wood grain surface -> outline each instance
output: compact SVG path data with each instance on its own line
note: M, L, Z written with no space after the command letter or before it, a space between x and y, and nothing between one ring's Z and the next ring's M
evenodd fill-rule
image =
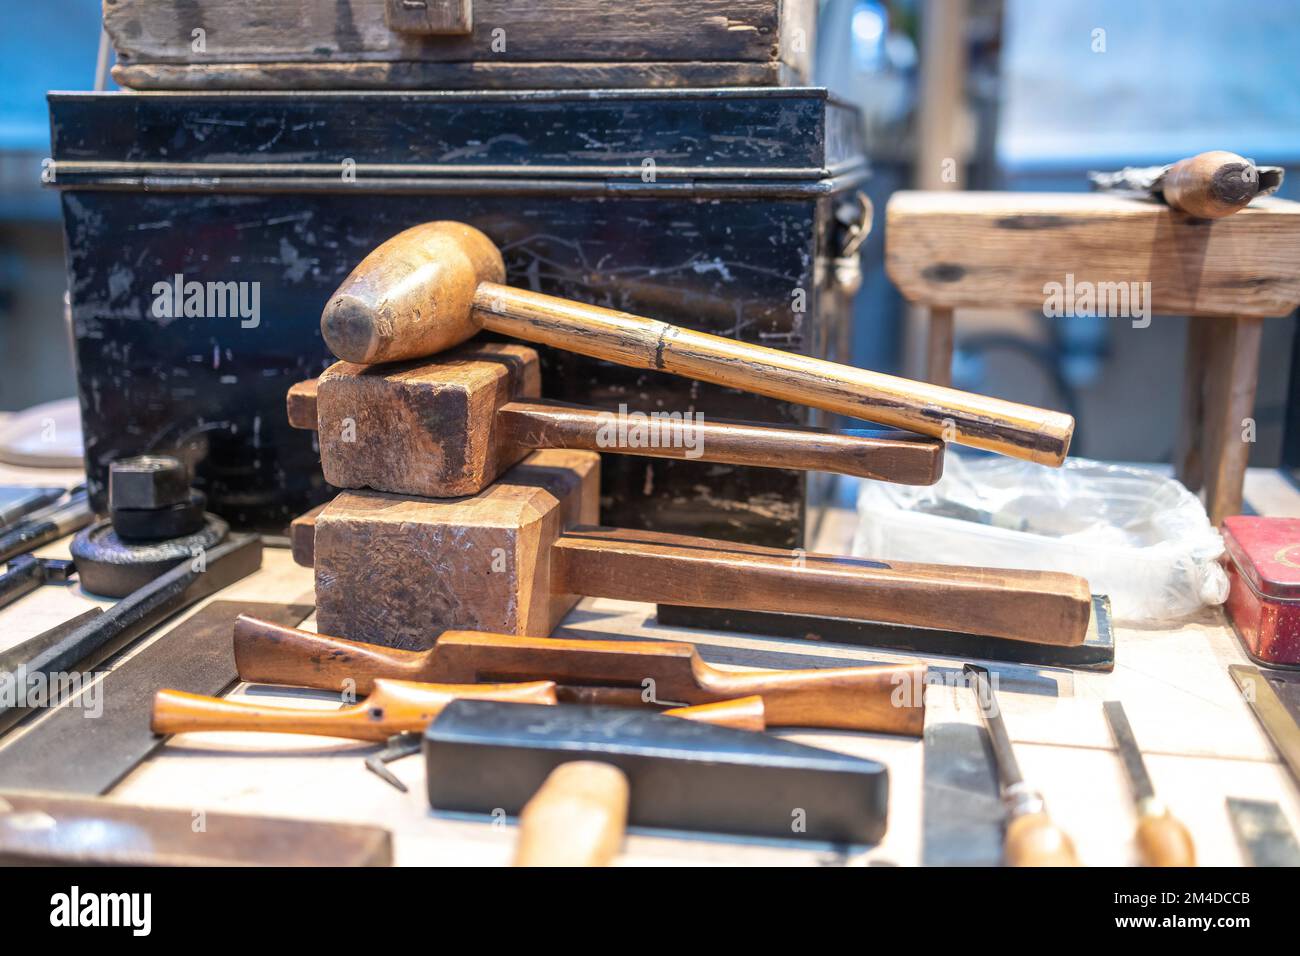
M886 209L886 270L908 301L939 307L1021 307L1039 310L1045 307L1047 282L1065 283L1068 274L1078 283L1149 282L1153 314L1259 317L1286 316L1300 303L1300 203L1270 198L1258 200L1238 214L1210 223L1152 201L1105 194L950 192L902 192L893 194Z

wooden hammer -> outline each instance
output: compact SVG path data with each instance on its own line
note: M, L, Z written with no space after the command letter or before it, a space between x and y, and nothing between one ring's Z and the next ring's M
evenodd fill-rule
M404 231L377 247L356 267L327 303L320 320L323 337L337 358L360 365L419 358L444 351L472 337L480 328L637 368L657 370L795 402L1045 464L1060 465L1067 453L1074 423L1069 415L864 370L686 329L650 319L505 286L503 258L488 237L473 227L457 222L430 222Z
M939 440L903 432L845 435L820 430L745 423L696 421L678 412L675 419L666 420L540 402L540 367L535 349L511 343L469 343L429 360L373 367L338 362L316 379L295 384L286 396L289 421L294 427L318 430L323 475L331 485L429 497L452 497L478 493L534 449L555 447L755 466L817 470L912 484L932 484L941 476L944 445Z
M466 685L481 682L554 680L560 702L632 706L661 701L694 705L735 705L736 700L760 698L764 724L896 733L919 737L923 732L925 664L913 664L794 670L733 671L716 668L701 659L694 645L682 642L579 640L514 636L470 631L446 631L424 652L372 645L287 627L241 614L234 627L234 655L240 680L338 691L347 686L364 695L385 679Z
M295 541L295 557L312 560L316 573L317 621L322 631L372 643L416 649L428 648L443 629L461 629L546 637L582 595L681 605L820 615L933 628L1039 643L1069 645L1083 643L1091 614L1090 590L1083 578L1055 572L983 569L883 561L790 551L663 533L598 527L598 455L585 451L543 450L533 454L480 494L457 499L416 499L369 492L343 492L308 521L297 522L296 538L311 534L311 546Z

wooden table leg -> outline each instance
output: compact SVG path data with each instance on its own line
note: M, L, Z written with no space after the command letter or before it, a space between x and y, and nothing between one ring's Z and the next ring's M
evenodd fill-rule
M1245 472L1252 442L1246 441L1247 419L1252 415L1257 383L1262 319L1193 317L1185 384L1185 414L1199 411L1199 428L1195 418L1184 422L1185 435L1199 433L1199 449L1193 439L1179 459L1180 474L1203 483L1207 513L1216 526L1227 516L1240 513ZM1199 393L1199 410L1193 406Z
M933 384L951 386L951 369L954 344L954 310L950 308L931 306L929 310L928 329L926 353L926 380Z
M1205 392L1208 379L1207 366L1212 328L1211 322L1229 320L1211 320L1189 316L1187 320L1187 335L1180 425L1174 459L1176 477L1192 492L1198 492L1204 483Z

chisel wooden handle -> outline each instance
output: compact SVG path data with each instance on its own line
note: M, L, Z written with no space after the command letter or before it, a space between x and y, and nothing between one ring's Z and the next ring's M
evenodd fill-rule
M628 366L666 372L795 402L1049 465L1059 465L1066 456L1074 422L1069 415L869 371L669 325L643 317L505 286L502 257L485 234L462 223L434 222L411 228L380 245L357 266L326 305L321 322L323 338L337 357L361 365L428 356L466 340L481 328Z
M1259 193L1260 177L1255 165L1243 157L1227 151L1209 151L1177 162L1164 174L1162 192L1167 204L1197 218L1212 219L1228 216L1244 208Z
M1005 858L1007 865L1018 867L1075 867L1080 865L1072 840L1065 832L1055 825L1045 811L1017 815L1008 822L1004 842Z
M1075 645L1084 643L1091 614L1091 594L1086 580L1059 572L991 569L886 561L773 549L653 532L583 526L562 533L550 553L553 592L691 606L830 616L948 630L1040 644Z
M1136 835L1136 840L1142 865L1149 867L1191 867L1196 865L1195 847L1190 834L1180 821L1166 811L1159 813L1147 813L1140 815Z
M422 731L450 701L463 698L537 704L555 704L554 682L542 681L518 684L445 685L379 679L370 695L364 701L335 710L275 707L163 689L156 693L150 727L157 735L211 731L241 731L319 735L383 742L396 733Z
M576 761L558 766L520 812L519 833L514 866L600 867L609 865L617 855L623 841L629 800L629 783L623 772L610 764L593 761Z

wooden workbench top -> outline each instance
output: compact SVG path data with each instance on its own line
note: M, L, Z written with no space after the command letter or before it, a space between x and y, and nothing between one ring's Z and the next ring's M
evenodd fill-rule
M1085 865L1134 864L1132 804L1103 719L1100 701L1119 698L1125 705L1159 793L1190 829L1203 865L1236 865L1242 862L1223 803L1227 796L1276 800L1300 832L1300 796L1226 671L1229 664L1248 662L1218 609L1170 628L1116 628L1117 664L1110 674L1022 666L1003 676L999 699L1026 779L1043 792L1054 818L1072 835ZM110 797L142 804L377 824L393 831L397 864L501 865L509 861L516 835L512 825L433 816L423 793L423 760L412 756L389 766L411 789L404 795L363 768L374 746L329 739L257 734L177 735L115 788ZM922 856L922 741L843 732L781 732L782 737L883 761L891 773L889 833L879 847L847 853L833 846L701 836L634 833L628 839L620 863L652 865L819 865L916 864ZM659 627L652 606L588 598L566 620L564 628L575 636L622 635L692 641L728 665L771 664L774 653L799 655L789 666L808 666L807 658L883 662L906 660L906 655L861 647ZM0 613L0 650L11 646L97 602L76 588L43 587ZM218 594L218 598L311 603L312 571L294 566L287 550L269 548L261 571ZM1254 471L1247 478L1247 500L1263 513L1300 516L1300 496L1274 472ZM936 685L928 690L928 721L979 722L971 691ZM339 701L309 692L241 685L232 696L305 706L337 707ZM846 550L854 515L843 511L826 522L818 550ZM70 480L67 474L0 468L0 482ZM67 552L63 541L37 551L48 556ZM936 658L945 671L960 663Z

